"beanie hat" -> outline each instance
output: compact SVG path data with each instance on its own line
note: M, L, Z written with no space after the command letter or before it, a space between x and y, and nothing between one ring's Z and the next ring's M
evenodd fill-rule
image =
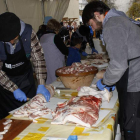
M13 13L9 12L6 12L0 15L0 41L7 42L11 41L12 40L18 36L20 32L21 27L20 23L20 19Z

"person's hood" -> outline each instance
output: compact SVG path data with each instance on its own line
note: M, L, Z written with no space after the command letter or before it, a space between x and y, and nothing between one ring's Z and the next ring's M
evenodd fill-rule
M21 36L25 28L25 23L21 20L20 19L21 28L20 32L20 36Z
M126 16L124 12L120 11L117 10L113 8L114 9L110 9L106 15L103 21L103 28L105 24L109 19L109 18L113 17L122 16L127 18L132 22L135 24L139 25L140 27L140 22L138 21L136 21ZM100 34L100 38L102 42L103 45L105 45L104 38L103 40L103 35L104 34ZM103 31L101 32L103 33Z
M113 8L114 9L109 10L107 14L104 19L103 23L103 27L104 26L106 22L107 22L109 18L113 17L122 16L127 18L132 22L136 24L140 25L140 22L138 21L136 21L128 17L127 17L125 13L121 11L119 11Z

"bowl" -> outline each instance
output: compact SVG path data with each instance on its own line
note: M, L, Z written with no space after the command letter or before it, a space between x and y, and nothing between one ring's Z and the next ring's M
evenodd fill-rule
M90 86L95 76L98 71L98 69L96 67L92 66L93 70L91 71L86 72L82 72L74 74L64 74L57 71L64 68L65 68L67 67L63 67L56 70L56 75L59 76L60 79L63 84L66 88L75 89L79 88L77 87L86 86Z

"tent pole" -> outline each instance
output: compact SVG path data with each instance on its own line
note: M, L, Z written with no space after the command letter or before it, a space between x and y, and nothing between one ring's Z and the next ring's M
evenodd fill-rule
M40 0L41 2L42 12L43 24L44 24L45 15L44 6L44 1L46 0Z
M9 12L7 4L7 0L4 0L6 7L6 11Z

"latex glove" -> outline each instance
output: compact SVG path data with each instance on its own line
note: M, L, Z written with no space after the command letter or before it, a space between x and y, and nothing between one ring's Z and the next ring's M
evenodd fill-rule
M91 36L92 35L93 37L93 31L91 26L89 26Z
M27 101L27 98L24 92L19 89L16 89L13 93L16 100L21 101L19 102L26 101Z
M77 140L77 135L70 135L67 140Z
M98 51L94 48L92 48L92 55L95 51L98 55Z
M106 86L105 88L109 91L114 91L115 90L115 86Z
M47 102L50 100L50 92L46 89L44 85L38 85L37 92L37 94L43 94Z
M114 85L112 86L103 85L101 81L103 80L101 79L97 82L96 86L97 84L98 89L103 90L104 90L105 87L108 91L114 91L115 90L115 86Z
M105 90L103 89L107 86L105 85L104 85L101 83L102 79L101 79L97 81L96 85L98 89L103 90Z
M85 52L82 52L83 57L84 56L85 56L89 55Z

